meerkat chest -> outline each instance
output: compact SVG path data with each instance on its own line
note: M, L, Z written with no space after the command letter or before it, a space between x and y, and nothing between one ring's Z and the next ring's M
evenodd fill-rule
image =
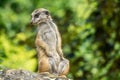
M43 24L39 26L39 29L38 34L42 40L46 42L47 44L51 46L55 46L56 44L56 42L57 40L55 31L51 28L52 27L46 24Z

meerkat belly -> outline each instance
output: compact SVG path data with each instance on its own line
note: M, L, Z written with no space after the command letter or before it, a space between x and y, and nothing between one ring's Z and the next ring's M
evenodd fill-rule
M53 56L54 54L53 58L55 62L58 62L56 63L57 65L60 61L60 55L59 57L58 53L54 53L53 51Z
M51 48L56 47L56 44L57 40L55 31L47 24L46 23L42 23L40 27L39 25L39 32L38 33L40 34L40 38L42 38L43 42L44 40L47 45L48 43L48 46L53 47Z
M54 47L56 47L56 37L54 33L54 31L53 33L50 29L48 30L47 30L43 33L42 38L49 46L53 48Z

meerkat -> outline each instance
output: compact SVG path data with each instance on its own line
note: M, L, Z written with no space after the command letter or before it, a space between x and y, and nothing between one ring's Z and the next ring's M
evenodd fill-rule
M68 60L65 58L64 57L61 46L62 42L61 44L61 39L58 29L56 25L52 20L51 16L48 10L43 8L39 8L39 9L34 10L31 15L32 15L31 24L37 25L38 26L37 29L37 33L35 43L38 56L38 69L40 73L44 72L48 72L55 75L62 76L66 75L69 71L69 60Z

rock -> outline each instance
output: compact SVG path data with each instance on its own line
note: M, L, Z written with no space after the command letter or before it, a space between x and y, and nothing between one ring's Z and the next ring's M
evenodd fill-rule
M70 80L70 79L63 77L56 77L58 76L54 77L53 77L46 75L38 73L36 73L24 70L18 69L20 70L10 69L3 69L5 70L1 70L0 73L0 80Z

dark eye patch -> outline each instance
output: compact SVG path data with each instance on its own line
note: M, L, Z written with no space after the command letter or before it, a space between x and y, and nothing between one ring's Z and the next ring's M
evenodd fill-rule
M33 16L36 18L38 18L40 14L41 13L38 13Z
M47 11L43 12L47 15L49 15L49 11Z

